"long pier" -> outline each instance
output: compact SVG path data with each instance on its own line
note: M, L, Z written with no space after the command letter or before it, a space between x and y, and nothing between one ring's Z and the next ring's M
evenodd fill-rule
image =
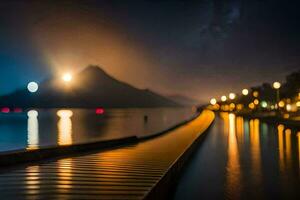
M167 133L155 138L127 146L109 150L94 151L88 154L74 156L53 160L47 160L32 164L24 164L0 170L0 189L1 197L19 199L162 199L166 198L174 180L183 166L195 146L202 138L214 119L214 113L205 109L197 118Z

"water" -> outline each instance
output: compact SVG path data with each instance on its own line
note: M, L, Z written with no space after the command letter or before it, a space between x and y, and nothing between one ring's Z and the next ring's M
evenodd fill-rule
M216 120L204 141L199 148L185 170L178 184L174 198L176 200L187 199L191 200L196 199L300 199L300 133L296 130L292 130L282 125L277 126L265 123L257 119L248 120L241 117L237 117L233 114L223 113Z
M193 115L192 109L188 108L151 108L147 109L108 109L103 112L101 109L97 110L98 114L96 114L96 110L77 109L65 110L59 110L55 109L49 110L30 110L20 113L0 113L0 152L21 149L33 149L42 148L46 146L67 145L120 138L131 136L136 136L140 137L153 134L166 129L180 122L189 118ZM148 116L147 120L143 119L146 114Z

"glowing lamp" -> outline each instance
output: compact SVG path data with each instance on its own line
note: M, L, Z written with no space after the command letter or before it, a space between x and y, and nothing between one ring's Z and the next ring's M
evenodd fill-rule
M274 82L273 85L274 90L275 89L279 89L281 86L280 82Z
M233 103L232 103L229 105L230 109L234 109L235 108L235 104Z
M258 97L259 96L259 92L258 91L254 91L253 94L254 97Z
M38 85L36 82L29 82L27 86L28 91L32 93L38 92L37 91L39 86Z
M255 104L253 103L251 103L247 106L251 109L254 109L255 108Z
M284 101L280 101L278 104L279 107L283 108L285 106L285 102Z
M215 105L217 102L218 101L214 98L213 97L210 101L210 104Z
M244 96L248 95L249 92L248 89L244 89L243 88L242 93Z
M236 95L234 93L230 93L229 95L229 99L233 100L234 98L235 100Z
M291 104L287 104L286 107L286 109L289 113L292 109L292 108Z
M224 102L228 99L227 98L224 94L222 97L221 95L221 101Z
M261 104L261 105L263 108L267 108L268 105L266 101L262 101Z

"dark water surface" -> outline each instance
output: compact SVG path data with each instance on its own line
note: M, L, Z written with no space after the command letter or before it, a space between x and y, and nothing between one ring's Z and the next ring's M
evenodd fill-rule
M103 112L101 109L97 111L93 109L65 109L59 110L55 109L51 110L30 110L20 113L0 113L0 151L6 151L20 149L32 149L41 148L45 146L60 145L69 145L77 143L83 143L91 141L96 141L120 138L131 136L136 136L140 137L153 134L166 129L178 123L191 117L193 114L192 108L152 108L140 109L108 109ZM147 120L143 119L146 114L148 116Z
M179 182L174 199L176 200L209 199L300 199L300 140L300 134L299 130L293 130L281 125L277 126L265 123L257 119L248 120L241 117L237 117L233 114L223 113L215 119L216 120L204 141L199 148L185 170Z

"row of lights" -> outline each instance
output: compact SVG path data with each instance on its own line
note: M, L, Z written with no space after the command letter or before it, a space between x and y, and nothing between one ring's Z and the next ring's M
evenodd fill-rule
M300 101L298 100L295 104L296 105L293 105L289 103L285 103L285 101L281 100L280 101L279 90L281 86L282 85L278 82L274 82L273 85L273 87L276 91L276 102L278 102L274 105L270 105L271 110L272 110L285 107L288 112L292 112L297 110L298 107L300 107ZM268 103L266 101L262 101L260 102L257 98L252 101L254 102L249 103L248 107L253 110L256 106L261 105L262 108L266 108L268 107ZM225 105L226 108L223 109L227 110L230 108L233 109L236 107L239 110L241 110L243 106L242 104L238 104L236 105L233 103L232 102L229 106ZM220 106L217 104L217 100L214 98L212 98L210 102L213 106ZM249 94L249 93L248 89L243 89L241 93L245 96ZM229 95L229 99L233 100L235 98L235 94L234 93L230 93ZM253 93L253 97L258 97L259 95L258 91L254 91ZM228 99L227 98L224 94L224 96L221 96L221 101L224 102ZM299 91L298 98L298 99L300 99L300 93Z
M277 82L277 81L273 83L273 88L277 90L277 94L279 91L279 89L281 86L280 82ZM229 93L228 97L229 97L230 100L234 100L236 98L236 94L234 93ZM245 96L247 96L249 94L249 90L245 88L245 89L242 90L242 94ZM210 101L210 104L215 105L217 104L217 100L216 98L212 98ZM221 95L221 101L223 102L227 101L227 96L223 95L222 97ZM254 97L258 97L259 93L256 91L254 91L253 94ZM257 105L259 103L257 99L253 100L255 101L254 104ZM266 107L265 103L267 102L264 102L264 105L261 105ZM278 97L277 96L277 101L278 101ZM276 95L278 96L280 95Z
M39 87L38 83L33 81L29 82L27 86L27 90L32 93L34 93L38 91ZM71 73L65 73L64 75L63 73L62 79L65 83L66 81L66 83L71 81L73 77Z

